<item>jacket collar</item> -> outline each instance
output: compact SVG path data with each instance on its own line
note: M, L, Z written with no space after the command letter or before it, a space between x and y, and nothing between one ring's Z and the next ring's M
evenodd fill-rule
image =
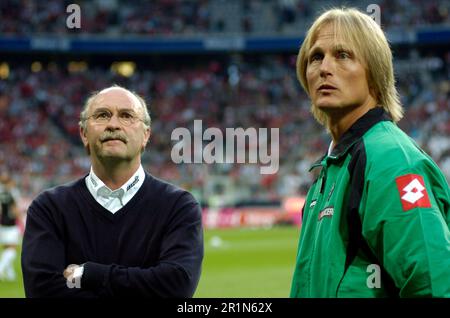
M331 153L329 157L333 159L336 159L343 156L351 147L354 144L370 129L379 122L384 121L391 121L391 119L382 107L375 107L367 112L354 123L342 136L339 142L334 148ZM317 166L321 165L321 163L328 155L324 155L311 166L310 170Z

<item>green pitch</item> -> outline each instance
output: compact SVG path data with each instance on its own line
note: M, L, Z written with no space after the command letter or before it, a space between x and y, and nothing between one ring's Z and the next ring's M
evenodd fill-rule
M295 262L296 253L299 231L296 227L277 227L270 229L239 229L205 230L205 254L201 279L194 297L222 297L226 298L241 297L245 298L262 297L289 297L290 285ZM0 298L11 297L24 297L20 264L20 256L16 261L16 271L18 275L17 281L13 283L7 282L0 282Z
M243 229L213 230L205 231L205 254L201 279L194 297L223 297L227 298L240 297L244 298L263 297L289 297L292 276L295 264L299 231L297 227L277 227L270 229Z
M16 275L17 273L17 278L15 282L6 282L0 281L0 298L21 298L25 297L22 280L22 274L20 264L20 255L21 251L19 249L15 263ZM0 247L0 253L4 251L3 250L1 246Z

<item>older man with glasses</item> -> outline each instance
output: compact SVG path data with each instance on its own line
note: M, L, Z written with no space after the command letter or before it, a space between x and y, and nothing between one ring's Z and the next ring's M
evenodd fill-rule
M92 163L90 174L78 180L43 192L33 201L28 210L22 255L22 265L26 297L81 297L86 298L109 297L192 297L199 281L203 253L203 237L200 206L190 193L160 180L145 172L141 164L141 155L149 139L151 121L145 101L137 94L119 86L112 86L94 94L88 99L80 116L80 135Z

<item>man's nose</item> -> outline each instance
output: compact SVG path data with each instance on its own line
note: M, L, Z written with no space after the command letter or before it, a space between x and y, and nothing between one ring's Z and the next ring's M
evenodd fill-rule
M121 122L119 121L119 117L116 115L112 115L110 119L107 124L107 127L112 128L116 128L121 127Z
M325 55L322 60L319 68L320 74L321 77L325 77L332 74L333 64L333 60L331 56Z

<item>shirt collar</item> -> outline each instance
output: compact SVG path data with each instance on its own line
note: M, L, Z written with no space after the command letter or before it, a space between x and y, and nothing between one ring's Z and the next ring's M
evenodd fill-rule
M318 160L311 166L310 171L315 167L319 166L324 159L328 157L335 159L345 154L351 147L357 141L370 129L379 122L384 121L391 121L391 119L382 107L375 107L367 112L354 123L342 136L338 144L334 145L334 148L330 151L333 143L331 143L327 153L327 155L323 156Z
M87 181L88 187L91 193L96 199L100 197L113 198L118 198L122 202L124 198L131 197L140 187L142 185L145 178L145 173L143 169L142 165L140 165L137 171L133 175L126 183L116 190L112 190L104 184L104 183L94 172L92 166L88 176L87 177Z
M384 121L391 121L391 119L382 107L375 107L367 112L360 118L344 133L339 142L334 148L331 153L330 157L337 157L346 153L349 148L357 141L370 129L379 122Z

